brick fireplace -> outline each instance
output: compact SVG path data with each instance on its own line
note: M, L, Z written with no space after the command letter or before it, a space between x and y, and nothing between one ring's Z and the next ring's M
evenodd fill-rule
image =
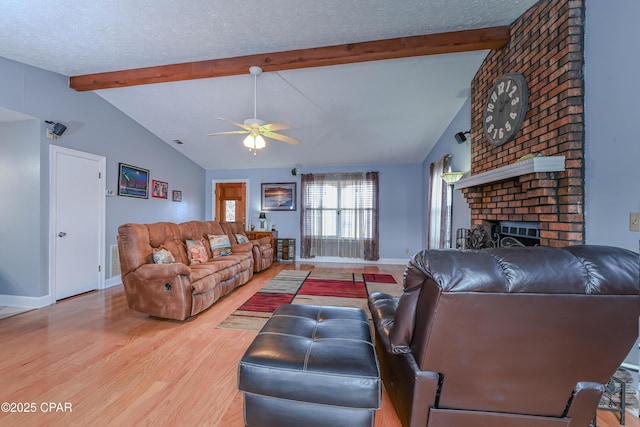
M584 243L584 114L583 57L584 5L583 0L541 0L512 24L509 44L500 49L491 51L478 71L472 83L471 176L486 175L521 164L517 161L527 155L563 161L563 167L552 170L534 168L516 176L505 178L497 172L494 181L476 183L461 189L471 210L471 227L503 221L539 223L540 246L561 246ZM529 90L528 110L520 131L514 139L500 146L491 146L484 137L482 123L483 107L490 89L498 78L506 72L519 72L525 77ZM538 162L535 158L526 162Z

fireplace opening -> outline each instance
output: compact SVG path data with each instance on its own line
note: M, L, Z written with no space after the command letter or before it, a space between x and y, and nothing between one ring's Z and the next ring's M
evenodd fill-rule
M540 244L540 223L528 222L501 221L499 222L491 222L486 225L479 225L472 229L458 229L456 235L456 249L479 249L495 247L530 246L535 246Z
M540 239L540 228L539 223L525 222L502 221L497 223L497 232L500 237L500 246L534 246L539 245Z

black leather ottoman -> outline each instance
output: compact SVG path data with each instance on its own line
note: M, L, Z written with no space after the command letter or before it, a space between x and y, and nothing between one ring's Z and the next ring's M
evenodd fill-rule
M247 350L239 364L239 389L244 392L244 418L246 426L274 427L295 426L310 427L343 426L348 427L373 426L375 410L381 406L381 384L378 365L372 340L368 318L364 310L355 308L302 305L282 305L271 317Z

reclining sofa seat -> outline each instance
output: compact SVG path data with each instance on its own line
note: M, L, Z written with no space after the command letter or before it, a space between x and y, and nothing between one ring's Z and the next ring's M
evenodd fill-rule
M425 250L414 255L405 272L404 293L399 299L387 294L375 293L368 298L376 336L376 348L383 382L403 426L455 427L477 426L508 427L587 427L596 410L603 388L630 350L638 335L638 319L640 312L639 262L637 253L619 248L583 245L560 248L539 247L486 249L481 251Z
M270 237L263 237L259 239L251 240L252 248L252 252L254 260L254 272L256 273L267 269L272 265L274 258L274 252L275 248L272 248L271 239ZM220 224L225 233L227 234L231 242L236 242L236 234L241 234L246 237L245 227L243 223L239 222L222 222Z
M226 234L216 221L190 221L179 224L168 222L161 222L149 224L139 224L129 223L119 226L117 238L122 279L129 308L153 316L178 320L183 320L201 312L238 287L248 282L253 276L253 259L250 243L231 245L232 254L213 259L209 246L205 245L209 258L207 262L199 264L190 264L185 246L185 239L207 239L208 234L217 235ZM170 264L153 264L153 250L161 248L169 250L177 262Z

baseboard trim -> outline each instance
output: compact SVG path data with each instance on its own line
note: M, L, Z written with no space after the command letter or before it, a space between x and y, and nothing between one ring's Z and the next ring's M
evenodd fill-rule
M51 299L50 295L38 297L18 296L12 295L0 295L0 306L18 307L25 308L32 308L32 309L45 307L46 306L51 305Z
M382 264L403 265L407 265L410 259L396 259L382 258L378 260L374 261L370 261L362 259L356 258L334 257L315 257L313 258L304 258L294 260L298 263L341 263Z
M122 281L121 276L117 275L119 276L114 276L107 279L106 279L104 288L106 289L111 287L121 285L122 283Z

